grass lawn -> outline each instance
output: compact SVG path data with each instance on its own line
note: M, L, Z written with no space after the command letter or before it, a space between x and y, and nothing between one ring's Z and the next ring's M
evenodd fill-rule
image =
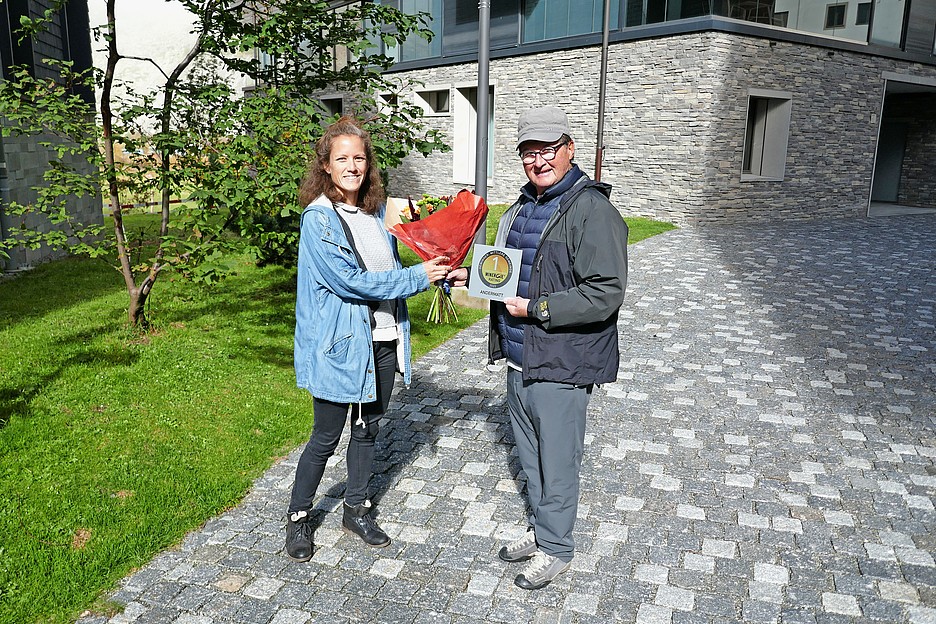
M0 622L71 622L85 608L106 609L98 597L123 576L181 540L184 534L240 500L255 477L306 439L312 425L311 398L295 387L291 356L296 271L277 267L258 268L244 260L235 276L209 288L162 277L153 290L149 310L154 329L143 335L125 327L127 296L116 270L99 261L66 258L0 283L0 492ZM459 324L437 326L425 323L430 295L426 292L410 300L416 358L487 314L477 310L459 309ZM673 227L667 224L628 219L632 242ZM504 206L492 208L489 237Z

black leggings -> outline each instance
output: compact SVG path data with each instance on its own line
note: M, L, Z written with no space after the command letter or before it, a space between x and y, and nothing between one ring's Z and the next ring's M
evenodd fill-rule
M348 505L355 506L363 504L368 497L368 485L371 477L374 452L374 444L379 428L379 420L386 411L392 391L396 369L396 341L374 342L377 388L377 400L371 403L351 404L351 436L348 446L346 460L348 473L346 482L345 501ZM338 444L348 416L349 404L335 402L314 398L314 422L311 437L299 459L288 512L307 511L312 508L312 502L323 475L327 461L333 454ZM360 419L364 424L356 424Z

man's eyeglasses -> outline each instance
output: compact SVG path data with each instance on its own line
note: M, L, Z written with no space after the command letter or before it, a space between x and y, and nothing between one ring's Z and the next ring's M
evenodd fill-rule
M554 145L547 146L539 150L525 150L519 153L522 163L527 165L532 164L536 161L537 156L540 156L546 162L552 161L560 148L568 144L568 141L563 141Z

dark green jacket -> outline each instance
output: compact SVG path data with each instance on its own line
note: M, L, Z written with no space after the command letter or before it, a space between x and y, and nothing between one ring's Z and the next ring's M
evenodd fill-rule
M544 229L533 263L529 289L530 304L528 311L536 320L524 328L522 369L524 379L580 384L597 384L615 381L619 365L617 321L627 282L627 226L620 214L608 199L611 187L583 176L559 200L559 208ZM489 356L491 361L503 358L496 322L498 311L503 309L503 302L491 301ZM524 203L532 199L525 193L500 219L495 245L503 246L512 221Z

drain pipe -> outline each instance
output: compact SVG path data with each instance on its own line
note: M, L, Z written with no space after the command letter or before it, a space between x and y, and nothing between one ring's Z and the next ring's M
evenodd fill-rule
M490 0L479 0L478 80L477 95L477 108L475 172L475 194L487 200L488 156L489 135L488 131L489 105L490 11ZM486 226L487 216L475 234L475 243L486 244Z
M0 242L6 241L7 235L4 225L5 218L4 207L9 205L9 182L7 172L7 166L3 141L0 137ZM11 268L12 258L8 260L0 258L0 276Z
M596 148L594 179L600 182L604 148L604 139L603 141L607 74L608 60L610 9L610 0L604 0L603 24L599 91Z

